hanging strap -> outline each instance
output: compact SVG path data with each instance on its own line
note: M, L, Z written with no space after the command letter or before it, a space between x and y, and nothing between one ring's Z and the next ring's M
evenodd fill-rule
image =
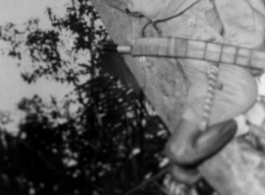
M203 114L202 120L199 127L201 131L203 131L207 129L208 127L212 109L214 98L216 91L217 90L221 87L218 82L219 69L219 65L220 64L216 63L210 67L209 68L207 76L208 80L208 85L206 98L204 103Z

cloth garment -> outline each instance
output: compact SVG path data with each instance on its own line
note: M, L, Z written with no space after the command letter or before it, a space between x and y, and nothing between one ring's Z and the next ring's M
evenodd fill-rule
M231 44L244 47L263 49L264 45L265 8L263 0L128 0L128 7L131 12L138 12L150 19L154 21L159 21L158 26L162 32L162 37L174 37L185 38L216 42L227 44ZM210 125L218 123L234 118L247 111L255 103L257 96L257 83L250 70L241 67L228 65L229 64L218 64L220 69L218 77L218 81L223 86L215 92L209 123ZM207 73L211 65L210 62L188 59L177 59L181 64L189 83L189 90L187 96L187 103L184 110L183 118L199 125L203 116L205 99L207 95L207 90L208 82ZM166 63L178 63L169 58ZM236 120L238 123L243 120Z

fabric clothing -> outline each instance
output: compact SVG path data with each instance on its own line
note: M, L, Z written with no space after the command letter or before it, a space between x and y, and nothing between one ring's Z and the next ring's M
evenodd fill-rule
M164 20L158 23L158 25L162 32L162 37L175 37L217 42L225 44L231 44L251 48L264 48L264 43L265 7L262 0L166 0L128 0L128 8L133 12L138 12L154 21L159 20ZM241 67L224 64L219 64L220 69L218 78L218 82L222 85L222 88L217 90L215 94L210 117L210 125L222 122L233 118L245 112L255 103L257 96L257 85L255 79L249 70ZM207 90L208 82L207 73L211 65L210 62L187 59L178 59L182 66L189 83L189 90L187 96L187 103L183 114L183 118L199 125L203 116L204 101L207 95ZM172 60L167 60L168 63L172 63Z

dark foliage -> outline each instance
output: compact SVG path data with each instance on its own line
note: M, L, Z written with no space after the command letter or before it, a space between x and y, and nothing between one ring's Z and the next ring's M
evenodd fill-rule
M22 99L18 108L26 113L25 119L20 125L20 131L18 136L14 137L2 131L1 135L0 150L1 157L0 164L0 194L30 194L45 195L49 194L64 195L77 194L108 195L124 194L140 184L160 171L159 163L163 160L163 149L167 134L158 117L150 114L148 103L130 88L125 86L118 80L108 73L102 64L102 54L97 51L96 47L99 43L108 41L108 37L104 28L95 24L99 18L93 8L87 0L73 0L71 4L66 6L66 14L63 18L59 18L49 8L47 12L54 29L45 31L38 28L38 20L32 20L25 24L24 30L17 30L16 25L9 24L1 28L1 39L10 43L11 47L3 53L15 58L22 59L28 55L32 61L31 69L26 67L21 76L29 83L33 82L43 76L54 79L59 82L66 82L72 84L75 88L61 107L54 98L49 105L45 105L37 95L31 99ZM148 183L132 193L134 194L161 194L159 179ZM84 63L79 61L79 52L84 52L91 57ZM71 57L71 61L62 57L61 50ZM71 36L67 38L62 36L65 31L70 32ZM70 110L71 106L79 107L73 114ZM72 44L67 46L62 39L68 39Z

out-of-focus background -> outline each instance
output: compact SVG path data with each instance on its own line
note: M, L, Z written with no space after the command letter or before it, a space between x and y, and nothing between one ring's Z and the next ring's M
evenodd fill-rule
M20 120L24 118L24 113L19 111L16 107L23 97L30 98L37 95L45 101L49 103L51 96L57 98L58 100L62 100L66 94L70 92L74 87L69 84L64 84L55 82L51 79L40 78L36 82L29 84L22 79L21 73L24 69L17 64L30 65L31 60L28 56L21 60L15 59L7 55L0 55L0 62L0 110L9 114L13 121L4 126L11 132L16 134L18 130L17 126ZM53 8L54 12L58 15L62 16L66 14L65 5L68 1L59 0L55 1L49 0L45 1L23 0L1 0L0 13L0 25L3 26L9 23L16 25L16 28L21 29L25 28L25 23L32 19L39 19L38 27L44 30L52 29L52 26L47 14L46 10L48 6ZM0 47L2 51L10 48L10 44L0 39Z
M148 103L128 86L123 85L121 81L104 70L111 65L97 49L97 45L111 41L99 17L88 0L0 0L0 128L0 195L53 195L88 194L95 195L123 194L142 184L142 182L158 173L165 164L163 152L164 144L168 135L167 131ZM161 189L161 178L142 186L140 193L163 193Z

